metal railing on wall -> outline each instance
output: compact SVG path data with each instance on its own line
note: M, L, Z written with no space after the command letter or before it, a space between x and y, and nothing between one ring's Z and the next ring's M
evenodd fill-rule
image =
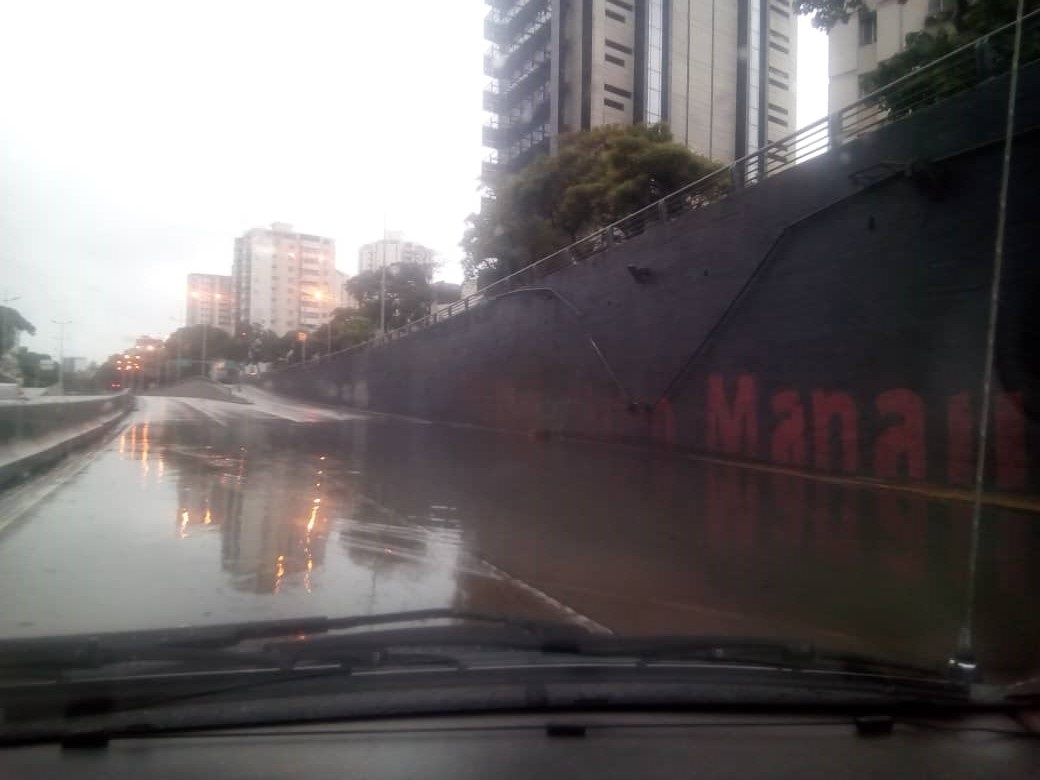
M585 260L650 229L727 197L730 193L753 185L897 120L902 119L927 106L952 97L1009 70L1016 22L995 30L899 78L847 106L698 179L651 204L491 284L424 317L349 348L321 356L317 361L382 345L466 313L501 295L533 284L539 280ZM1040 59L1040 9L1024 16L1022 66Z

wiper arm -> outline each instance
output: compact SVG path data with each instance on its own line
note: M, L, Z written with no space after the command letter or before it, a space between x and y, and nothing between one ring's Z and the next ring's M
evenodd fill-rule
M631 656L647 662L660 661L700 661L762 666L795 670L911 677L925 680L949 682L953 679L942 670L871 655L830 649L806 642L757 637L710 636L679 636L634 637L596 636L584 640L583 654L595 656Z
M259 655L212 652L234 648L252 640L296 638L314 643L313 636L357 628L441 620L498 626L510 629L514 642L522 642L526 635L538 646L551 645L555 637L565 637L565 642L578 635L588 634L587 630L571 624L534 620L443 608L333 618L315 617L142 631L9 640L0 642L0 671L47 672L99 667L129 661L165 660L174 661L210 661L230 663L272 661L268 653L273 649L285 650L297 643L269 647ZM365 642L362 634L336 638L335 644L342 648L352 644L355 648L385 646L386 638ZM410 638L407 629L397 638L403 640ZM485 632L476 632L469 636L476 639ZM423 626L423 638L432 637ZM310 644L317 653L322 645Z

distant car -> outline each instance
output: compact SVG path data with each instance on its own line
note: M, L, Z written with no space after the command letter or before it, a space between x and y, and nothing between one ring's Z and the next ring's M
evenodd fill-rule
M120 382L112 382L110 385L110 389L115 390L119 390L123 387L122 386Z

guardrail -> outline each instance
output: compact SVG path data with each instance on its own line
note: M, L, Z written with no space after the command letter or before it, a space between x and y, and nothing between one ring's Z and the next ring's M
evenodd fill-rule
M576 264L646 230L723 199L732 192L753 185L881 127L1009 71L1016 25L1013 21L909 73L836 112L716 170L645 207L429 315L357 345L322 356L315 362L389 342L469 311L484 302L533 283L564 268ZM1040 9L1024 16L1021 66L1040 59Z

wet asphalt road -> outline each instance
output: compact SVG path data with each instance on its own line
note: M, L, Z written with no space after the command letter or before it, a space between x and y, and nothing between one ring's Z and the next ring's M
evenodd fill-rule
M550 441L322 409L247 390L252 405L146 396L115 436L0 498L0 637L162 627L310 615L343 615L445 606L572 621L624 633L711 633L784 636L935 663L949 656L967 616L971 508L916 495L825 482L629 449ZM1039 591L1040 517L1021 511L990 509L982 526L971 625L982 664L1007 676L1040 669L1040 615L1031 605Z

